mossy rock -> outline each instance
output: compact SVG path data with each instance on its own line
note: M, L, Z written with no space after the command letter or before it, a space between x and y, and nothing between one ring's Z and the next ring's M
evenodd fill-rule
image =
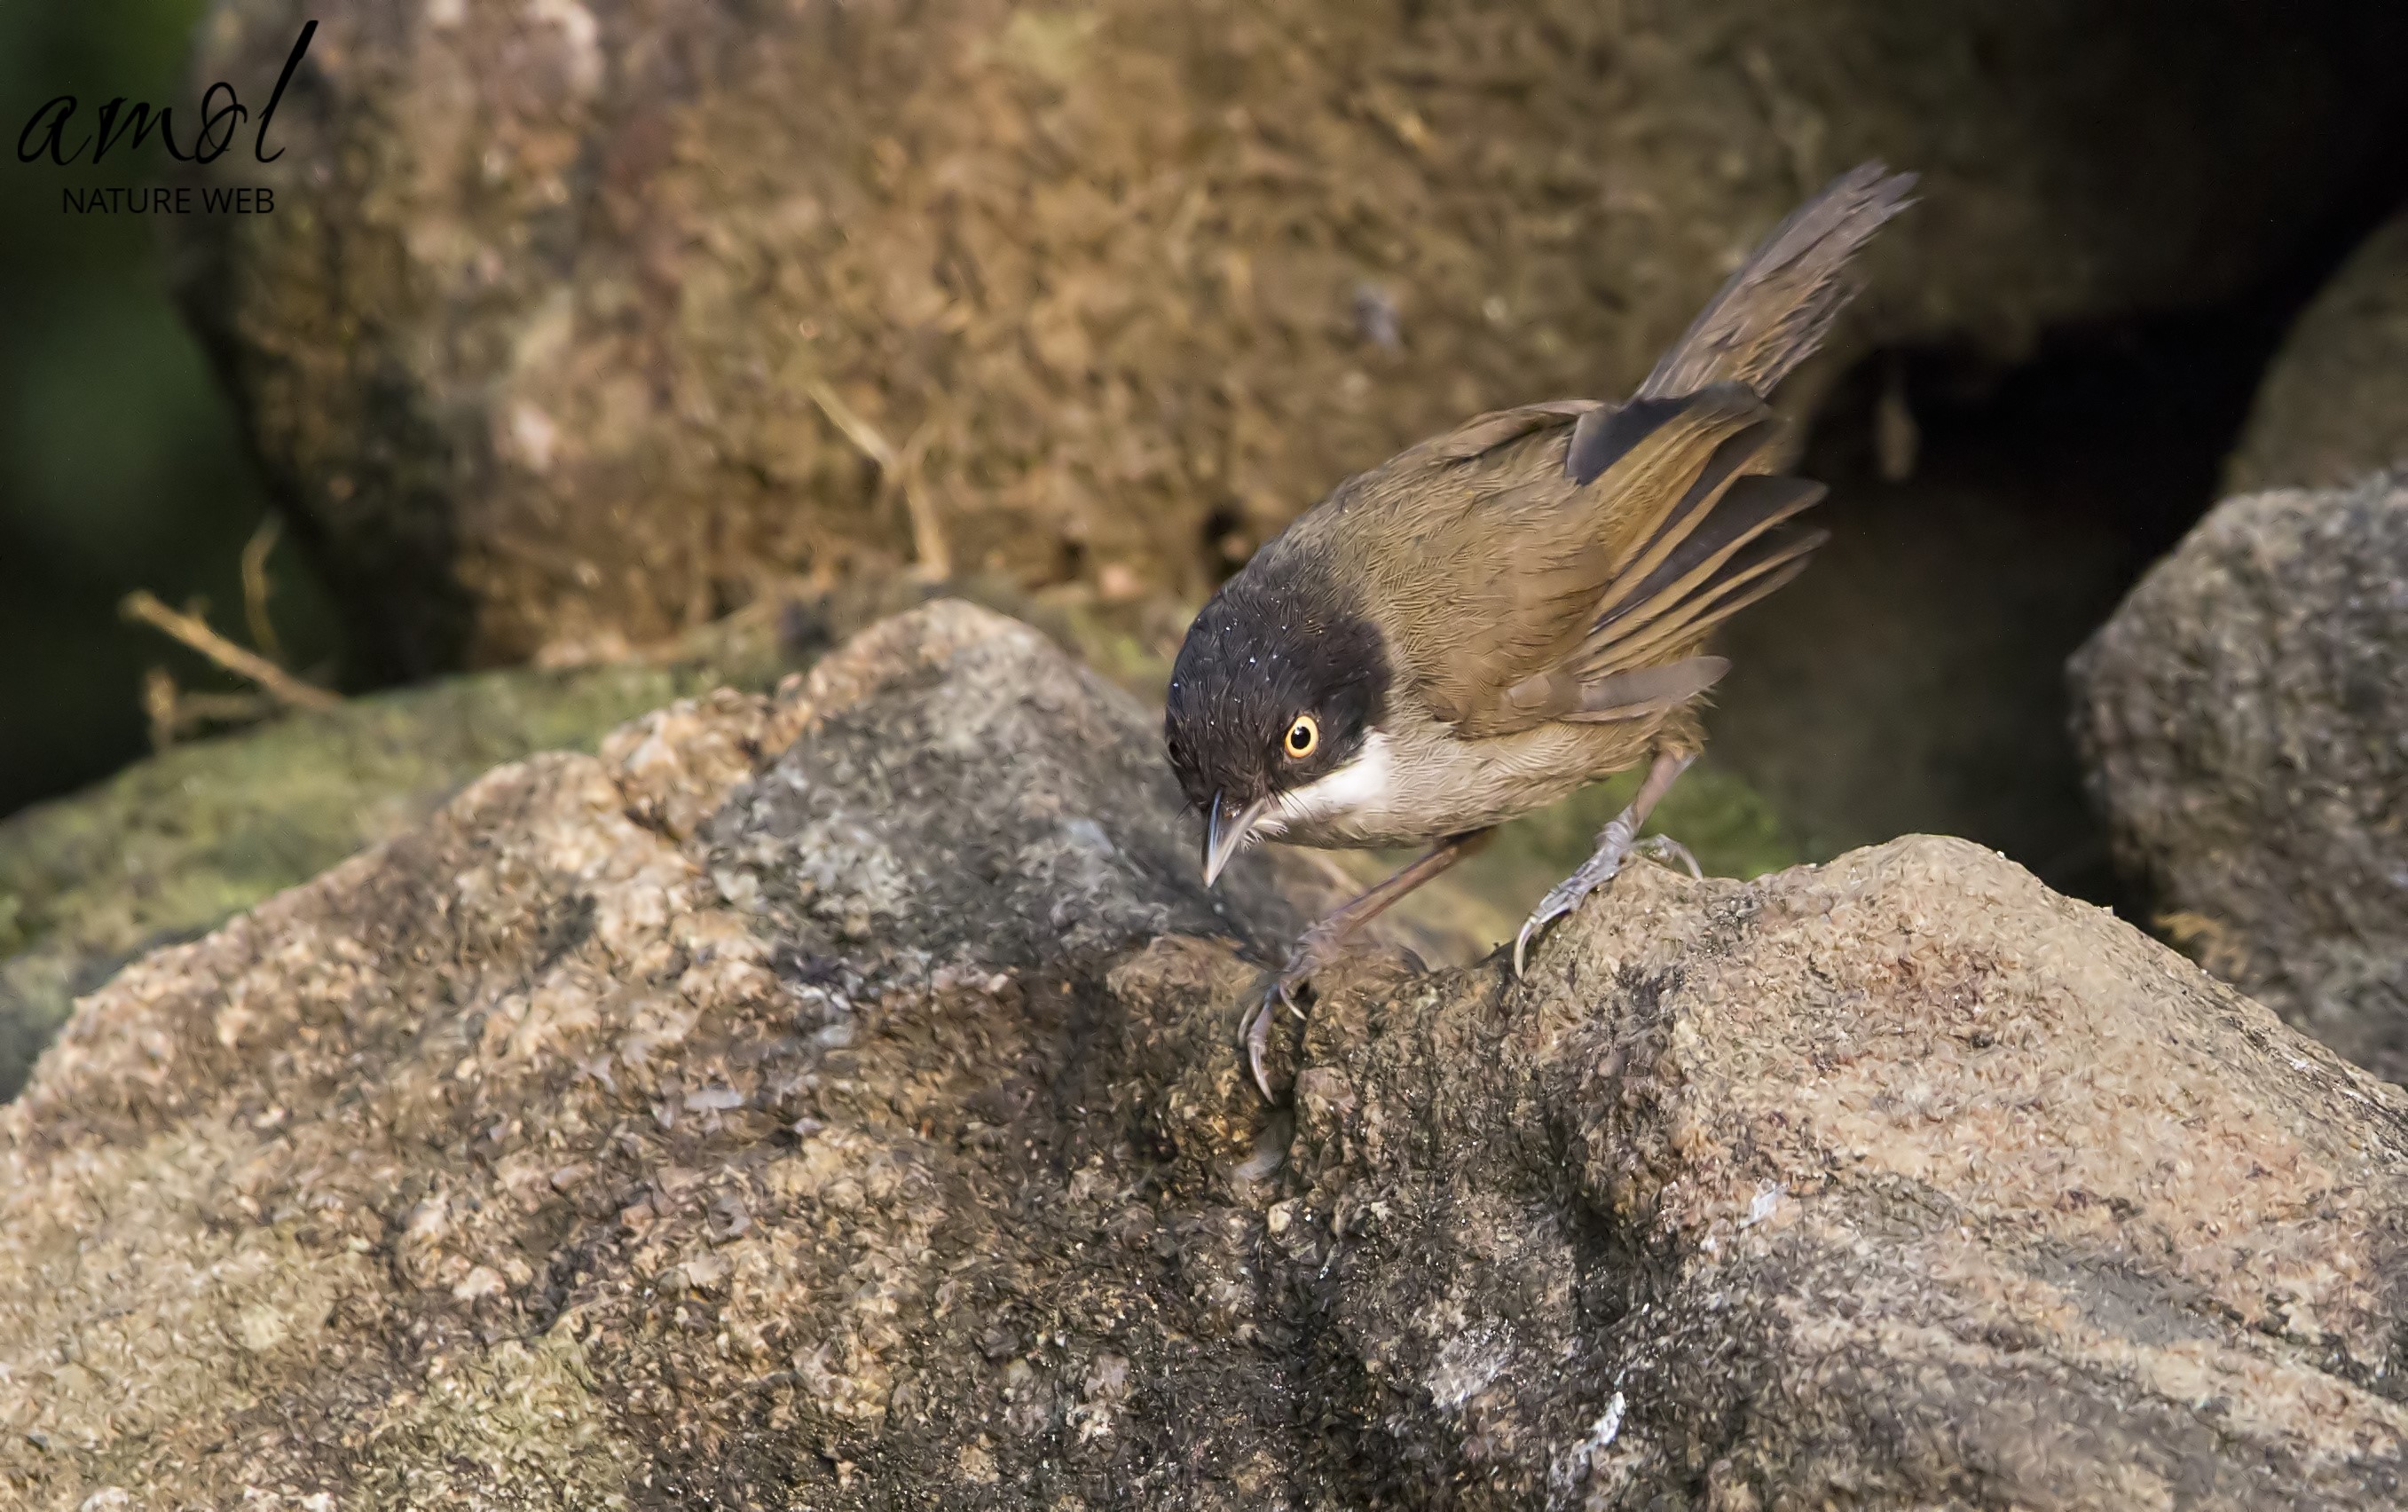
M96 988L132 957L188 938L423 820L467 781L500 764L552 748L590 750L604 732L638 713L722 684L765 688L794 662L767 616L756 615L665 661L483 673L374 696L170 749L87 791L0 820L0 1098L12 1096L78 995Z
M468 781L501 764L544 750L591 751L611 727L665 704L723 685L763 690L853 629L939 590L893 578L815 598L770 598L646 661L480 673L366 698L166 751L89 790L0 821L0 1099L12 1097L78 996L97 988L129 960L161 945L188 939L423 819ZM1595 831L1628 799L1634 773L1507 827L1490 849L1398 910L1400 938L1433 959L1469 960L1512 934L1524 910L1588 854ZM992 578L943 587L1033 623L1107 677L1157 706L1190 605L1165 600L1111 606L1082 596L1036 602ZM1770 808L1739 778L1705 766L1686 775L1658 811L1658 826L1685 842L1712 874L1750 877L1799 859ZM1397 857L1354 854L1339 859L1349 877L1372 880Z
M940 591L938 585L888 577L819 594L767 592L753 607L691 633L666 650L638 660L480 673L362 698L173 748L85 791L0 819L0 1101L13 1096L78 996L97 988L131 959L162 945L197 937L235 914L423 820L466 783L494 767L543 750L590 750L615 726L665 704L723 685L763 690L859 626ZM1179 605L1111 608L1074 602L1037 605L996 581L980 579L942 588L1029 619L1123 684L1157 698L1168 666L1161 641L1184 622Z
M22 1508L998 1508L1979 1506L2395 1509L2408 1101L2119 921L1964 841L1910 839L1744 884L1638 866L1551 933L1518 985L1498 965L1426 974L1360 958L1318 973L1310 1019L1275 1021L1268 1103L1241 1061L1236 1030L1296 918L1259 852L1206 889L1149 712L1015 623L950 601L858 635L786 698L727 694L663 712L599 746L504 766L396 840L126 972L86 1000L0 1122L0 1483Z

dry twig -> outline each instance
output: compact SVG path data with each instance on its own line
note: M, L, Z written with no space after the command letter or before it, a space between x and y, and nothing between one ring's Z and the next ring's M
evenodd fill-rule
M899 492L909 515L916 559L915 575L940 582L952 576L951 555L937 512L922 483L923 462L933 427L924 424L899 453L877 428L856 411L824 380L811 380L805 389L831 423L879 468L881 498Z
M191 733L211 726L241 726L267 717L283 706L273 696L259 692L219 694L184 692L165 669L153 667L144 676L141 698L153 750L163 752Z
M126 617L153 626L221 667L255 683L280 701L293 707L316 710L334 708L342 701L338 695L297 680L276 664L222 638L197 617L173 610L146 590L135 590L121 602L121 611Z
M898 459L894 448L873 425L851 408L826 381L814 379L808 383L807 392L834 425L880 468L882 481L888 479L896 468Z
M280 522L273 513L265 515L242 552L241 566L247 621L255 646L270 660L281 663L285 658L267 611L269 583L265 569L266 560L280 539Z
M146 716L151 746L154 752L164 752L174 743L181 729L178 714L178 690L173 679L164 668L152 667L146 671L142 686L142 704Z

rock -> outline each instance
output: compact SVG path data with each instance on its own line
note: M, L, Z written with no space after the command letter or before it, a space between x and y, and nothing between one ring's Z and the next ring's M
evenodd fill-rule
M274 122L278 161L244 169L274 193L274 214L177 222L180 297L236 393L276 494L304 520L362 654L395 675L526 659L546 647L653 641L742 601L765 569L839 575L906 557L1125 598L1152 587L1190 598L1345 474L1491 404L1628 389L1756 238L1831 174L1876 153L1927 174L1925 204L1886 237L1849 349L1873 339L2021 354L2040 329L2220 298L2287 252L2387 128L2389 7L2294 7L2238 11L2202 28L2184 7L1999 0L1938 12L1875 0L1806 7L1764 0L1600 7L1591 4L1248 7L1128 0L1057 11L972 0L921 7L439 3L314 11L292 0L220 0L199 30L195 76L264 95L308 14L320 28Z
M932 587L891 578L860 582L822 597L776 599L683 637L666 655L571 668L470 674L174 748L89 791L0 820L0 1102L11 1098L74 1001L143 952L196 937L239 911L415 824L491 765L550 749L588 750L615 725L661 702L725 686L760 692L840 635L930 595ZM1591 835L1626 801L1631 782L1622 780L1514 823L1462 874L1426 888L1377 926L1382 936L1432 962L1466 963L1510 937L1538 896L1586 856ZM1779 820L1742 781L1709 767L1692 774L1659 811L1659 828L1683 838L1711 872L1748 877L1796 860ZM991 580L954 586L1030 619L1115 683L1157 704L1175 641L1150 605L1135 629L1089 605L1044 606ZM1283 892L1315 912L1384 874L1398 858L1284 853L1277 860Z
M2281 487L2345 488L2375 472L2408 463L2408 212L2384 224L2348 259L2296 322L2267 371L2227 472L2228 493L2248 493Z
M2224 501L2149 574L2071 664L2077 737L2122 868L2156 894L2162 928L2205 964L2349 1058L2395 1082L2408 1076L2408 486L2379 477L2344 492L2272 492Z
M492 766L549 749L588 749L615 726L666 702L727 684L765 689L794 662L766 614L689 637L677 656L566 669L484 673L368 698L165 751L89 791L0 818L0 1102L14 1095L77 995L95 988L129 960L167 942L192 939L281 889L299 884L364 847L408 830Z
M1964 842L1913 840L1742 885L1639 866L1548 939L1522 986L1497 964L1425 975L1377 951L1333 972L1302 1041L1282 1027L1294 1103L1273 1112L1246 1090L1231 1039L1262 974L1232 948L1272 949L1295 925L1256 854L1217 895L1197 888L1188 830L1138 708L1021 626L950 602L880 626L778 696L678 704L578 755L549 755L491 772L423 824L194 943L150 955L90 999L0 1124L0 1476L23 1505L65 1508L130 1486L161 1504L920 1505L2395 1505L2408 1416L2391 1397L2408 1102L2140 934ZM747 777L730 753L795 742Z
M724 687L762 692L840 637L930 596L933 588L891 577L860 581L824 595L773 593L749 611L687 633L665 650L580 665L466 675L417 688L357 698L330 712L306 713L176 748L137 764L93 789L0 819L0 1102L13 1096L74 1001L141 954L167 943L195 938L242 910L416 824L493 765L548 750L589 750L614 727L662 703ZM1051 613L999 583L956 584L957 590L1040 620L1051 635L1140 689L1168 680L1167 662L1106 618L1078 610Z

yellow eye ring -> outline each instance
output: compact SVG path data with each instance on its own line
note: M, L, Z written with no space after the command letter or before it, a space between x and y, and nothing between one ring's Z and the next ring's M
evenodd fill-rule
M1317 721L1310 714L1299 714L1288 728L1282 742L1283 754L1290 760L1300 760L1310 756L1318 746L1320 732Z

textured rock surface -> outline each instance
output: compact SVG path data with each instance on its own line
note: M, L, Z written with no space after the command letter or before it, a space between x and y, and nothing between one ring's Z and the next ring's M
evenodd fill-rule
M2344 488L2374 472L2408 464L2408 213L2386 223L2351 256L2297 321L2268 370L2228 469L2227 487L2235 494L2282 487Z
M1258 977L1219 935L1274 938L1291 925L1254 856L1223 896L1196 889L1187 831L1136 709L1018 626L942 604L878 627L771 701L727 693L640 720L590 756L552 755L493 772L423 825L195 943L153 954L88 1001L0 1129L0 1479L21 1505L853 1506L2396 1505L2407 1413L2392 1397L2408 1105L2156 943L1967 843L1916 839L1742 885L1638 867L1548 941L1521 986L1493 965L1424 976L1376 952L1336 974L1299 1044L1293 1110L1272 1114L1243 1089L1230 1031Z
M2077 734L2122 865L2155 890L2166 930L2213 969L2345 1055L2395 1081L2408 1078L2408 489L2379 477L2345 492L2272 492L2223 502L2140 585L2071 664Z
M973 0L914 6L557 0L311 8L294 0L221 0L202 28L195 76L265 90L308 13L322 26L276 121L275 215L181 222L179 284L247 414L265 465L356 618L355 643L402 673L618 636L643 644L739 602L763 566L838 572L908 553L913 497L943 518L956 564L1122 595L1153 584L1187 597L1345 474L1486 405L1627 388L1756 236L1830 174L1873 153L1926 173L1927 201L1888 238L1852 335L2018 352L2039 327L2218 297L2279 256L2358 161L2389 95L2380 7L2227 7L2209 27L2186 5L1988 0L1935 10L1876 0L1288 6L1135 0L1058 9ZM820 382L882 436L912 486L890 490L811 395Z
M179 747L86 792L0 820L0 1102L12 1096L74 1001L144 951L195 936L365 847L408 828L491 766L549 749L589 750L615 725L670 700L723 685L759 692L838 638L936 590L893 578L858 583L824 597L765 604L681 638L670 655L575 668L473 674ZM1381 921L1381 931L1431 961L1462 964L1511 936L1531 903L1589 854L1595 833L1628 799L1636 772L1509 826L1477 859ZM1709 766L1692 773L1659 810L1657 828L1680 836L1712 874L1754 876L1799 858L1776 816L1743 781ZM1113 616L1075 606L1053 612L992 580L966 587L995 606L1034 617L1055 641L1122 685L1156 703L1175 640L1133 632ZM1324 858L1285 852L1278 869L1287 894L1315 908L1383 875L1398 859L1367 855Z
M130 959L166 942L194 938L236 913L422 821L469 781L501 763L552 748L588 749L617 724L674 699L726 684L766 690L790 664L767 618L695 636L678 658L550 670L526 670L466 676L434 686L351 700L332 711L296 714L263 727L176 748L133 767L95 789L0 819L0 1101L13 1095L77 995L95 988Z

